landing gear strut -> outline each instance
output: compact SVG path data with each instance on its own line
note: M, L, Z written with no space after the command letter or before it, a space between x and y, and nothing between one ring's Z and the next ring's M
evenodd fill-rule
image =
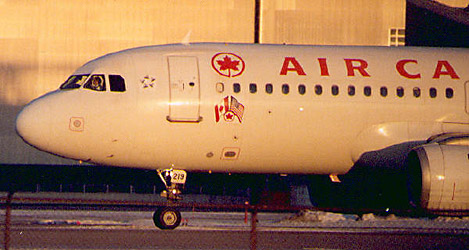
M162 181L165 185L166 189L161 194L161 196L166 197L170 203L177 201L182 199L181 195L181 191L184 187L185 181L186 183L187 174L184 170L166 169L164 170L157 170L158 175ZM175 229L180 223L182 218L180 212L176 209L172 207L168 206L169 207L159 207L155 212L153 216L154 225L161 229Z

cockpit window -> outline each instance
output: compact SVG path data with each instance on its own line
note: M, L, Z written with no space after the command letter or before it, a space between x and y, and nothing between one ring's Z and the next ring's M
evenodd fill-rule
M89 74L84 74L80 75L73 75L68 78L60 87L60 89L75 89L79 88L85 83L89 76Z
M126 89L125 85L125 81L123 77L119 75L109 75L110 89L111 91L116 92L124 92Z
M104 75L92 75L89 80L88 80L84 86L85 89L90 89L96 91L105 91L106 89L105 81L104 79Z

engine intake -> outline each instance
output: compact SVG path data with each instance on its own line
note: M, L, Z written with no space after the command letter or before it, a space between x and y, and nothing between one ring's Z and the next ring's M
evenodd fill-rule
M433 143L421 146L414 149L410 152L408 159L407 179L410 204L414 207L434 214L457 215L469 214L469 146Z

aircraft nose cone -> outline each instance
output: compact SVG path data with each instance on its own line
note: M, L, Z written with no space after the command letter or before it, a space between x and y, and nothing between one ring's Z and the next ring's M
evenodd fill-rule
M43 136L47 134L49 127L47 124L47 117L49 112L47 110L47 106L39 99L25 106L17 116L16 121L16 129L17 133L24 141L33 146L40 148L44 148L48 143L47 136Z

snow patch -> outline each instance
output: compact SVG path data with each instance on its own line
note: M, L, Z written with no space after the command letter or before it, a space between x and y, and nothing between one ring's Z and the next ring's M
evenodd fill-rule
M389 221L412 220L416 220L412 218L399 217L393 214L391 214L384 216L376 215L372 213L364 214L360 216L352 214L344 214L328 212L320 211L302 210L296 214L286 219L286 221L293 222L327 222L350 221Z
M356 216L347 216L343 214L335 213L320 211L303 210L285 220L292 222L334 222L352 220L356 220Z
M450 217L440 216L435 219L435 221L443 222L460 221L469 221L469 216L463 217Z
M94 220L41 220L34 222L31 224L44 225L68 225L89 226L123 226L130 225L129 223L125 223L107 220L102 220L98 221Z

